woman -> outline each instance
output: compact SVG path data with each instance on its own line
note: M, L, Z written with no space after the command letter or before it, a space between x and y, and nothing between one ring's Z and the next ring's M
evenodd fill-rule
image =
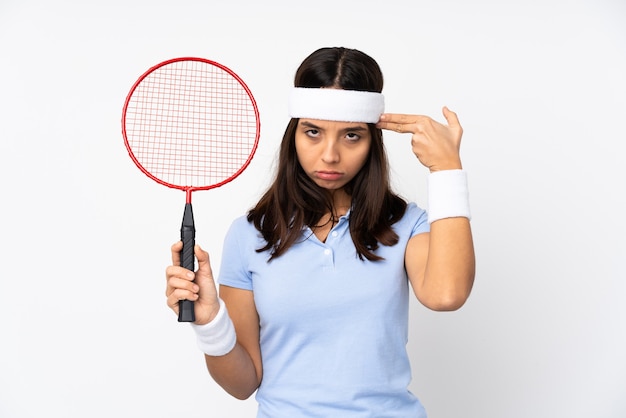
M180 242L172 246L172 266L167 267L167 303L177 314L179 299L195 301L195 330L211 376L231 395L244 400L255 392L259 404L258 417L426 417L422 404L407 388L412 377L407 352L409 284L418 300L429 309L440 311L459 309L469 296L474 278L474 253L470 227L466 177L459 156L462 129L455 114L444 107L445 126L424 115L383 114L383 77L376 61L360 51L342 48L321 48L306 58L297 70L289 104L290 120L281 144L276 178L256 206L233 223L225 239L219 282L219 297L207 253L197 246L198 270L194 273L179 267ZM412 134L412 148L419 161L429 169L429 213L404 200L390 190L387 160L382 140L382 129Z

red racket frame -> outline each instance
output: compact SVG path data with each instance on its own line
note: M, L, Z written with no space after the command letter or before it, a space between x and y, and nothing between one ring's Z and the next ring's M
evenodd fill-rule
M171 188L178 189L186 192L186 203L191 203L191 193L200 190L206 190L218 187L230 182L237 177L247 168L255 153L257 148L260 135L260 120L258 108L255 100L249 88L241 78L229 68L217 62L203 58L195 57L182 57L166 60L152 67L139 77L132 87L126 98L123 109L122 116L122 131L125 145L130 157L139 169L147 176L158 183ZM184 186L172 184L154 176L140 163L134 154L127 138L126 125L126 113L133 94L142 81L153 72L162 67L179 61L196 61L206 63L219 68L226 72L236 79L246 92L253 106L256 120L257 131L253 147L248 158L238 171L220 182L214 184L201 186Z

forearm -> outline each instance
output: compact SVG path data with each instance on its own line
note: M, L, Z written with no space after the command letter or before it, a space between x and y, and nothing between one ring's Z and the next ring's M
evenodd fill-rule
M455 310L461 307L469 296L473 285L475 270L475 257L470 222L466 217L443 218L432 223L429 237L428 254L423 278L419 292L425 300L421 301L428 307L435 310Z
M223 288L225 297L230 303L234 305L232 319L224 301L219 299L220 308L217 314L209 323L203 325L191 324L196 334L198 347L205 355L205 361L209 372L215 381L234 397L241 399L246 399L256 390L260 383L262 376L262 365L258 343L259 337L258 317L253 305L238 303L243 299L249 299L253 296L250 292Z
M221 356L213 356L205 355L205 361L209 372L215 381L225 390L237 399L246 399L252 395L258 387L261 379L260 372L256 370L254 363L249 354L240 344L236 344L232 351L225 355Z

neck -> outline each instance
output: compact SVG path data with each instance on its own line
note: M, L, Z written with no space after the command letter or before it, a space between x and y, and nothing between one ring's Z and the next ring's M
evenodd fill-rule
M343 188L335 190L328 190L331 196L332 204L332 211L329 215L338 219L341 216L345 215L351 207L351 196L345 192Z

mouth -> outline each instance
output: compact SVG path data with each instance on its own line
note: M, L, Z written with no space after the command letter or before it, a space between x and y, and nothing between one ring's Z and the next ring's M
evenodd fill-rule
M343 173L338 172L334 171L316 171L315 174L316 177L322 180L330 181L334 181L338 180L343 177Z

